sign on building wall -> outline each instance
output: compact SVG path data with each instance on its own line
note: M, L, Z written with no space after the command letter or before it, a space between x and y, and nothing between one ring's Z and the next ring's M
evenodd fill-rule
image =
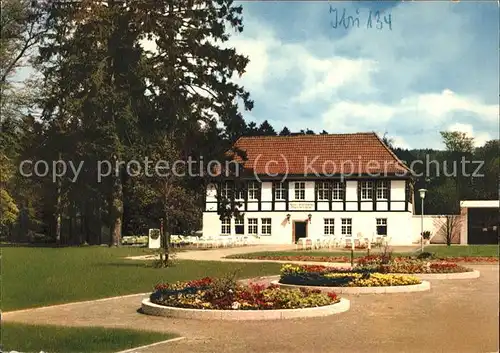
M289 206L291 210L313 210L314 208L314 202L290 202Z
M149 240L148 247L151 249L157 249L161 247L161 236L160 229L149 229Z

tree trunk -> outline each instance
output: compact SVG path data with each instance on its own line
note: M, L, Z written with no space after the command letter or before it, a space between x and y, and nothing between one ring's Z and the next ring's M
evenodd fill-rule
M58 212L56 212L56 225L55 229L56 237L56 244L59 245L61 244L61 229L62 225L61 215L60 211ZM58 198L58 204L60 203L59 196Z
M110 227L111 225L110 234L110 245L115 246L120 246L121 242L122 225L123 211L123 188L121 179L120 175L113 175L113 187L111 201L111 210L110 214L111 218Z
M95 245L96 243L95 239L91 238L91 234L89 222L89 218L94 215L92 214L90 210L90 203L91 202L87 201L84 204L84 211L82 215L81 224L82 228L82 232L83 234L84 232L86 241L90 244Z
M110 246L120 246L121 244L122 223L123 217L123 188L120 169L115 171L112 176L113 179L112 184L111 200L110 204L111 208L110 217ZM113 32L109 38L107 47L108 63L108 82L109 86L115 88L115 63L114 59L117 52L117 44L115 41L115 33ZM113 100L109 100L108 107L109 119L113 122L115 130L115 149L119 144L119 139L117 135L118 129L116 125L116 118ZM114 0L108 0L108 8L113 8L116 4ZM118 157L119 156L115 156L115 163ZM120 168L117 165L116 168Z
M76 217L77 212L75 203L71 202L69 225L70 227L70 231L75 240L78 245L81 245L83 242L81 234L78 230L76 225L77 219L77 215Z
M61 216L61 178L60 176L57 180L57 186L56 193L57 191L56 210L55 218L56 220L55 234L56 236L56 244L59 245L61 244L61 225L62 221ZM61 153L59 153L59 160L63 159L62 158Z
M168 213L166 210L164 211L165 215L164 222L162 222L162 228L164 255L165 253L164 260L164 267L168 267L170 256L169 258L170 252L170 241L169 220Z
M162 221L163 248L165 255L164 262L163 264L166 268L168 265L169 256L170 248L170 238L167 228L168 230L168 216L166 211L165 214L164 222Z

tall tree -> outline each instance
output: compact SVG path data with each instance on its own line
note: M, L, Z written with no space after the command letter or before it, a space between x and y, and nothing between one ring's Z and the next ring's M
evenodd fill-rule
M469 137L466 133L457 131L441 131L440 133L442 137L444 145L448 151L455 152L472 152L474 149L474 137Z
M0 84L3 90L5 84L7 84L10 77L21 67L26 65L29 57L33 54L33 49L39 41L44 32L39 21L43 13L41 6L37 5L37 1L25 0L5 0L1 2L0 27Z
M155 50L147 53L143 63L149 69L145 79L151 83L147 88L148 96L153 108L155 119L140 127L148 133L153 129L157 131L163 130L167 136L171 137L173 144L180 155L186 157L190 151L194 142L193 136L199 136L200 124L208 126L220 120L226 128L242 122L242 115L239 108L241 101L244 109L251 110L253 105L248 92L231 80L232 75L243 75L250 59L237 53L234 48L223 48L221 44L228 41L230 37L230 31L243 32L242 6L234 6L232 0L198 0L194 1L172 0L155 2L132 2L131 6L146 15L142 33L155 39ZM222 160L228 146L220 141L209 149L202 151L205 160L212 159ZM166 232L171 232L172 222L166 222ZM166 214L167 219L172 219Z
M44 102L44 118L62 134L67 134L70 128L74 127L69 134L79 132L76 151L82 161L84 153L94 157L95 161L107 161L111 164L112 171L104 183L106 187L109 224L111 231L110 244L119 246L122 229L123 201L123 187L124 169L119 163L127 159L130 155L129 151L137 131L136 125L145 100L145 84L140 65L142 50L137 44L140 34L137 27L131 24L137 21L136 15L130 7L123 7L123 1L111 1L104 3L85 0L80 2L59 3L59 2L48 3L46 27L49 34L41 50L41 61L46 81L47 96ZM62 147L57 145L58 155L63 155ZM88 172L95 175L95 168L89 168Z
M258 128L256 123L252 121L248 123L246 127L245 136L258 136L259 134Z
M486 142L485 145L476 149L474 155L474 160L482 164L476 174L476 176L472 176L471 181L471 188L474 190L475 198L494 200L499 198L498 182L500 177L500 140L496 140L491 140ZM477 169L477 164L473 169Z
M261 136L275 136L277 135L276 132L269 122L266 120L259 126L258 130L258 134Z
M20 69L27 66L30 57L43 32L39 22L42 12L37 2L25 0L6 0L1 2L0 25L0 125L1 134L0 141L0 204L2 204L2 211L0 217L0 224L9 226L9 234L22 209L21 201L15 191L17 160L21 151L22 119L32 110L34 94L36 90L35 80L30 80L26 77L16 76Z
M285 126L281 131L279 134L281 136L287 136L291 135L291 133L289 129Z
M383 143L393 151L394 151L394 139L389 137L388 134L388 132L385 132L382 138Z
M451 166L452 172L450 174L456 181L457 194L460 199L469 199L474 196L472 190L470 187L471 181L471 175L473 167L472 163L466 163L471 161L473 150L474 152L474 137L469 137L466 133L455 131L441 131L440 133L447 151L447 167Z
M191 1L109 1L105 3L85 0L81 2L61 3L49 3L46 27L49 32L40 60L47 81L44 118L65 130L74 123L80 138L76 148L72 152L82 159L94 161L109 161L107 177L101 184L92 183L98 171L94 167L86 170L84 180L106 193L112 244L119 245L125 204L123 198L129 175L121 162L136 156L136 144L148 143L152 146L166 146L159 131L170 138L168 142L184 160L192 152L202 153L206 159L220 156L226 149L226 143L212 143L212 149L196 150L196 137L207 131L218 139L224 137L229 145L237 136L237 131L244 121L238 107L239 101L243 101L245 109L251 109L253 105L248 92L230 80L234 73L242 75L249 60L231 48L222 48L220 44L230 39L226 27L242 32L241 6L233 6L230 0L218 1L203 0ZM219 137L212 125L220 120L226 128L226 134ZM144 40L153 42L153 50L145 49ZM165 229L171 232L171 222L166 222ZM164 206L164 213L172 211Z

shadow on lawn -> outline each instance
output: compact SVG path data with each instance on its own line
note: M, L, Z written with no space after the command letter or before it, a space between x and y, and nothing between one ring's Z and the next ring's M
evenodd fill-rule
M18 247L41 248L63 248L74 247L78 247L78 245L65 244L47 243L31 243L25 242L27 243L0 243L0 248L14 248Z
M177 264L175 263L170 264L168 267L159 267L154 265L154 262L159 260L141 260L140 262L136 261L112 262L106 262L96 263L95 266L112 267L116 267L121 268L119 267L136 268L145 268L160 269L175 268Z
M145 261L137 262L131 262L133 261L127 262L108 262L96 263L95 266L112 267L123 267L144 268L153 268L155 267L151 264L152 260L143 260Z

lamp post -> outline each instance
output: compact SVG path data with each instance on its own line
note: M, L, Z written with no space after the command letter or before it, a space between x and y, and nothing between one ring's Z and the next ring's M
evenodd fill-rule
M428 189L418 189L421 200L421 252L423 252L423 224L424 206L424 201L427 190Z
M163 266L163 252L165 251L164 249L166 245L165 244L166 241L163 234L164 228L164 219L162 218L160 218L160 249L161 247L160 254L160 266Z

